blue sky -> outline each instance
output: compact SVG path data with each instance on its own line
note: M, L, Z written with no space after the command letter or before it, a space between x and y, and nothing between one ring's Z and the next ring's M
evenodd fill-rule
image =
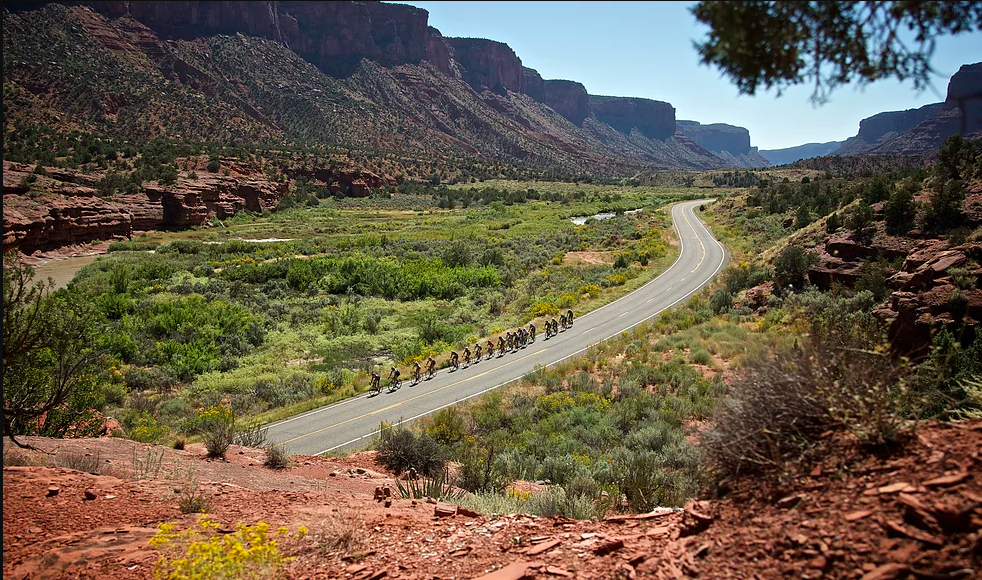
M779 98L773 90L753 97L739 95L735 86L716 69L700 64L692 41L704 39L706 31L687 10L692 2L511 2L403 1L430 11L429 22L446 36L487 38L507 43L522 60L525 66L536 69L545 79L568 79L583 83L591 94L642 97L670 102L676 109L677 118L709 123L722 122L749 128L752 144L763 149L783 148L811 142L840 141L856 134L861 119L885 111L909 109L944 100L948 79L962 65L982 60L982 32L938 38L932 65L939 74L932 80L933 88L917 93L911 83L886 80L862 87L844 86L833 92L829 103L815 107L808 100L813 87L801 85L788 90Z

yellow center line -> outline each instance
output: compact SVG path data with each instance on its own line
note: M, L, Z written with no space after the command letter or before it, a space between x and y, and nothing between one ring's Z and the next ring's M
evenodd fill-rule
M580 334L585 334L595 329L597 327L591 327L591 328L584 331Z
M628 311L626 311L617 316L618 317L622 317L628 314Z
M471 380L476 379L496 370L518 362L522 360L542 353L548 350L548 347L538 351L534 352L478 374L444 386L415 396L400 402L327 426L298 436L279 443L278 445L284 445L346 424L360 419L390 410L412 401L435 393Z
M706 248L693 225L692 224L687 215L683 212L683 217L689 226L693 231L696 235L697 240L701 247L702 251L702 255L698 263L694 269L689 273L695 273L704 261L706 256Z

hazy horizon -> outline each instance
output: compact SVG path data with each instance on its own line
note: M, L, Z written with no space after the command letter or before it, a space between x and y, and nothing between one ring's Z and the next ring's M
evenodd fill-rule
M716 69L701 65L692 41L704 39L708 28L699 24L688 10L695 2L515 2L406 1L429 12L429 24L446 36L487 38L508 44L527 67L535 69L546 79L566 79L582 83L590 94L647 98L672 103L678 120L694 120L704 124L725 123L748 128L752 145L764 149L780 149L805 144L844 140L856 134L861 120L879 113L916 108L944 100L949 78L963 65L979 61L982 54L982 32L938 37L932 63L936 73L932 78L932 87L917 93L911 81L884 80L862 87L851 85L838 88L825 105L813 106L809 100L813 87L805 84L788 89L781 98L772 90L751 97L738 95L736 86Z

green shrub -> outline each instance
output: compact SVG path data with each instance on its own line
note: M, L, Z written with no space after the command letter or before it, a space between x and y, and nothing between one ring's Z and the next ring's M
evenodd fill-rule
M401 497L407 499L421 499L430 498L444 501L455 502L465 495L463 491L453 486L448 471L444 469L433 476L411 477L404 481L399 478L395 479L396 485Z
M425 476L432 477L440 473L445 466L446 460L442 449L438 443L426 435L418 436L408 429L403 427L395 428L383 424L380 433L380 437L376 444L378 459L387 469L398 474L414 468L417 473Z
M202 435L206 447L207 455L212 458L219 458L223 457L229 446L233 443L235 435L235 415L229 407L222 405L216 405L199 411L196 417L189 420L184 430Z
M714 314L718 315L729 311L733 306L733 295L727 289L719 288L713 292L710 298L709 305Z
M887 445L897 442L905 432L905 413L911 409L905 366L892 362L885 353L868 342L860 331L850 334L817 335L798 348L780 351L777 355L746 360L741 375L731 383L729 399L721 402L715 416L715 426L705 435L703 442L716 467L724 474L735 474L744 471L781 471L787 462L805 452L830 428L844 428L854 433L861 442L877 445Z
M178 506L181 513L188 514L207 513L210 503L204 491L200 490L196 482L191 482L181 488L180 495L178 499Z
M712 366L712 354L701 348L691 350L689 357L689 361L694 364L698 364L708 366Z

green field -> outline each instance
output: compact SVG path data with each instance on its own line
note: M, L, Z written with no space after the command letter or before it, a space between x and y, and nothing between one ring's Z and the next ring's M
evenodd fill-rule
M103 412L121 417L127 430L147 427L151 439L177 432L194 410L224 402L249 423L268 421L356 394L367 389L370 370L411 363L432 354L437 357L488 336L568 308L582 314L635 289L668 266L677 254L667 205L690 196L691 190L533 182L499 182L343 199L296 198L297 206L262 216L241 214L208 227L179 232L159 232L110 246L110 254L81 269L70 287L96 306L101 323L98 344L109 356ZM618 216L575 226L570 217L613 212Z

